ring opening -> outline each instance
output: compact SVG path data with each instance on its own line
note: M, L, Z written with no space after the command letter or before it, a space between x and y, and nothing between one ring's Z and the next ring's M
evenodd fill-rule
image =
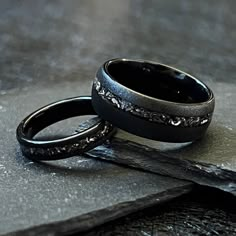
M55 105L42 109L38 113L38 114L33 115L25 124L23 128L23 132L27 138L33 138L36 134L45 128L53 124L63 120L78 116L91 115L96 115L91 105L91 101L87 99L81 100L83 99L77 99L79 100L74 99L76 100L71 100L67 102L59 103Z
M110 61L105 65L105 69L108 74L116 81L128 88L135 91L148 96L155 98L172 102L181 103L199 103L208 101L211 97L211 93L209 89L200 81L189 76L183 72L174 69L170 67L159 64L155 64L147 62L143 62L124 60L113 60L115 61Z

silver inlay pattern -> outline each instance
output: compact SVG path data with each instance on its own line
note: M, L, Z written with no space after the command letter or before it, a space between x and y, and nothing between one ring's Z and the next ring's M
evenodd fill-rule
M86 149L91 145L93 145L103 138L109 133L113 130L113 126L107 122L105 122L103 129L100 130L95 134L80 140L78 140L78 142L66 145L55 147L42 148L21 146L22 152L28 156L31 156L32 158L42 157L46 156L49 161L51 156L52 158L63 156L63 154L78 154L82 152Z
M110 103L115 107L131 114L153 122L177 127L196 127L208 124L211 120L212 114L210 113L204 116L194 116L188 117L180 116L176 116L160 113L143 108L124 100L110 92L108 89L104 88L98 80L99 79L95 78L94 83L94 87L96 90L99 96L106 101Z

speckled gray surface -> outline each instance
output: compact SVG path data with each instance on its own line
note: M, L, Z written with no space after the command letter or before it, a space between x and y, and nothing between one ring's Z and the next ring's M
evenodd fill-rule
M14 235L56 235L64 233L80 232L91 228L97 225L138 210L170 199L187 192L190 190L190 185L170 178L162 177L157 175L138 172L99 161L78 158L76 160L65 163L61 163L66 169L53 166L42 166L20 160L11 163L11 159L1 175L1 191L0 235L16 231Z
M118 57L140 58L157 61L171 65L193 74L209 84L213 89L216 95L216 114L205 140L180 151L164 151L178 164L178 160L182 160L183 166L180 172L176 172L178 177L189 177L192 173L189 165L190 161L186 161L189 155L195 161L198 175L194 180L206 185L201 175L204 171L204 166L210 165L210 171L207 175L207 180L212 179L211 185L229 191L225 186L231 184L234 190L235 183L232 177L228 177L222 188L216 180L225 179L224 170L231 171L231 176L235 176L235 72L236 56L235 11L236 3L232 0L227 1L216 0L213 5L211 1L201 0L187 0L174 1L170 0L154 1L134 0L68 1L56 0L58 1L2 0L0 10L0 121L1 141L0 146L1 199L7 202L1 204L1 222L5 232L13 229L13 225L6 223L7 221L21 226L41 218L39 223L47 222L60 216L65 217L70 210L67 206L77 212L67 193L71 192L76 191L81 172L81 168L87 161L77 162L73 159L66 161L67 170L52 171L49 167L38 166L25 161L19 153L19 149L14 136L16 125L23 117L33 110L48 103L62 98L89 94L91 81L98 66L108 59ZM45 209L50 211L52 205L44 197L59 199L52 202L55 207L53 213L42 215L37 213L37 208L41 212ZM145 144L164 150L171 149L170 144L150 143ZM26 209L25 198L20 198L22 194L29 199L38 203L37 207L29 204ZM56 204L61 205L62 201L66 208L61 207L62 214L57 213ZM53 193L56 188L65 194L61 196ZM93 179L87 178L88 172L82 172L87 181ZM34 215L26 221L26 213ZM103 171L111 164L105 164ZM75 171L69 170L73 166ZM61 189L70 189L67 192ZM65 204L66 198L69 202Z
M0 130L5 134L0 143L0 197L1 201L0 212L0 234L15 232L14 235L55 235L82 231L90 229L95 226L137 210L166 201L190 191L192 187L191 183L122 167L106 162L89 158L77 157L45 164L34 163L23 157L15 137L15 128L23 117L33 110L53 100L84 93L90 84L83 81L78 89L74 89L79 82L56 85L52 88L23 89L24 91L14 92L3 96L1 100L1 113ZM52 135L55 130L60 134L75 130L78 124L76 119L66 121L68 126L75 126L67 128L66 123L61 123L52 130L48 129L47 135Z
M78 90L74 89L76 83L60 84L53 88L35 89L30 89L3 96L1 100L1 113L0 130L5 134L0 143L0 197L1 201L0 212L0 234L9 233L16 231L15 235L56 235L87 230L95 226L129 213L174 198L191 190L192 184L190 183L154 174L133 170L106 162L89 158L77 157L45 164L34 163L23 157L15 137L15 128L22 118L31 111L57 98L58 99L83 93L83 86L89 87L84 81ZM57 128L59 133L69 131L62 122ZM74 129L78 128L76 119L67 124L74 124ZM48 135L52 135L53 131L49 131Z

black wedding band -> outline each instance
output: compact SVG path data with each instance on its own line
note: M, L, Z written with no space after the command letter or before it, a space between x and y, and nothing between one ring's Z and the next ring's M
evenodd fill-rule
M111 124L100 119L93 125L87 129L81 132L79 132L70 136L54 140L36 140L32 138L40 131L56 122L69 118L82 115L96 115L96 114L91 104L91 97L78 97L62 100L43 107L26 117L18 126L16 135L22 151L25 156L31 159L40 160L55 160L69 157L83 153L101 144L113 134L114 130Z
M215 99L213 93L203 82L184 72L169 66L153 62L148 61L121 59L114 59L106 62L99 68L92 89L92 103L95 110L101 118L124 130L140 136L156 140L170 142L184 142L196 140L202 137L210 124L214 108Z

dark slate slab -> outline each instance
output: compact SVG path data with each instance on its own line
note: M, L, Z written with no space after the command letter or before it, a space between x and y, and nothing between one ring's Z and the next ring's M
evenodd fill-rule
M56 165L46 166L42 166L21 160L18 161L9 159L9 164L5 165L5 169L1 176L1 180L5 182L1 186L1 192L0 235L29 235L50 235L66 234L84 231L92 228L98 225L125 215L135 211L167 201L188 192L192 185L182 181L156 175L128 169L123 167L98 161L81 158L77 158L72 161L60 163L63 167Z
M115 235L162 235L166 236L181 235L185 235L189 236L196 235L215 235L236 236L236 208L231 208L235 203L235 197L224 192L207 188L197 188L191 193L162 205L160 205L145 210L138 213L132 214L121 219L110 222L91 231L81 235L86 236Z
M82 232L100 224L146 207L161 203L190 191L192 184L187 182L174 179L167 177L126 168L103 161L90 158L76 157L51 163L33 163L22 156L15 138L15 127L25 112L48 99L44 94L50 94L53 90L46 89L28 93L9 95L2 99L1 104L6 104L2 109L1 116L0 129L3 136L0 145L0 197L1 201L0 212L0 235L8 233L16 235L56 235L60 233ZM66 85L64 90L60 88L64 96L66 92ZM41 98L35 100L32 98Z
M153 141L135 136L121 131L117 135L118 138L113 139L110 145L100 147L89 153L92 155L117 162L158 173L182 179L188 179L200 184L213 187L218 188L236 195L236 112L234 108L236 107L236 84L226 83L217 83L210 84L215 93L217 103L213 121L208 131L203 139L193 143L175 144Z
M91 158L79 157L48 163L35 163L24 158L21 153L15 137L15 129L21 118L31 111L55 98L67 97L75 92L71 89L76 85L71 83L67 85L59 85L52 88L26 90L22 92L16 92L3 96L1 100L2 105L0 127L2 136L0 146L0 197L1 201L0 212L0 235L7 233L15 235L53 235L85 231L95 226L138 210L167 201L190 191L192 187L192 183L119 166L114 164ZM48 130L48 135L61 134L75 130L79 121L73 119L52 127L57 130Z

